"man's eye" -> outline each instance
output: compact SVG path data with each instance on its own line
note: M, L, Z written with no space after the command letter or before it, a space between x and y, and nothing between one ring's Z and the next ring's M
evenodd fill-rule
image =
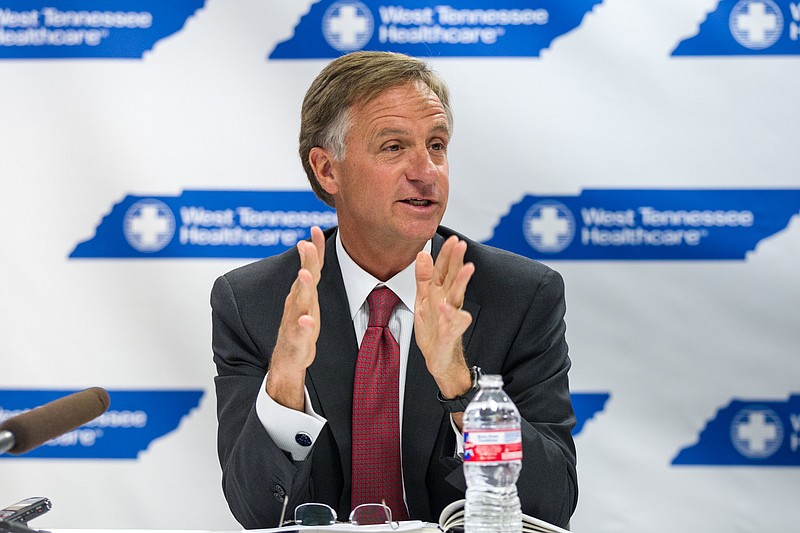
M396 144L391 144L393 145L387 145L383 150L395 152L400 150L400 145Z
M431 149L437 151L441 151L446 149L446 145L443 143L432 143L431 145Z

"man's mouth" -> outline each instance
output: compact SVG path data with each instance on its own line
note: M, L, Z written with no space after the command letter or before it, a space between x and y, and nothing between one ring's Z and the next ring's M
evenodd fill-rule
M433 202L429 200L423 199L412 198L408 198L408 199L403 200L403 202L415 206L423 207L431 205Z

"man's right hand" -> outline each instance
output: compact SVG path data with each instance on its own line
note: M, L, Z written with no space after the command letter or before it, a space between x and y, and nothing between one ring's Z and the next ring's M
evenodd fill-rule
M306 370L313 362L316 352L316 344L320 329L320 314L317 288L324 262L325 246L325 239L321 229L315 226L311 228L311 241L302 241L297 244L301 262L301 267L285 301L283 314L266 381L266 392L276 402L286 407L300 411L304 410L304 386Z

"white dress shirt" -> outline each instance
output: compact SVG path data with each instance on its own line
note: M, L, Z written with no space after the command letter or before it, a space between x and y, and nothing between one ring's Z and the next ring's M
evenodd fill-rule
M338 230L336 236L337 256L345 287L354 328L359 346L366 331L369 317L369 307L365 299L376 286L385 285L398 295L400 301L390 317L389 328L400 346L399 407L400 418L402 418L405 382L408 357L413 330L413 311L416 293L415 262L386 282L382 282L365 271L352 260L342 245ZM280 449L291 454L295 462L306 459L327 420L314 412L307 389L305 392L305 412L297 411L283 406L274 401L266 392L265 386L266 376L256 401L256 412L266 431ZM300 439L305 445L298 443L296 435L304 434L308 439ZM423 249L430 253L431 245L430 240ZM402 442L402 427L400 437Z

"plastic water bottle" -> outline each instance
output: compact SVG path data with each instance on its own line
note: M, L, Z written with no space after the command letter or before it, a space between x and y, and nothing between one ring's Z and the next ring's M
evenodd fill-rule
M522 465L522 444L519 412L502 388L502 377L498 375L484 375L479 380L480 389L465 411L463 422L464 446L464 469L467 485L465 511L465 533L522 533L522 516L516 484Z

